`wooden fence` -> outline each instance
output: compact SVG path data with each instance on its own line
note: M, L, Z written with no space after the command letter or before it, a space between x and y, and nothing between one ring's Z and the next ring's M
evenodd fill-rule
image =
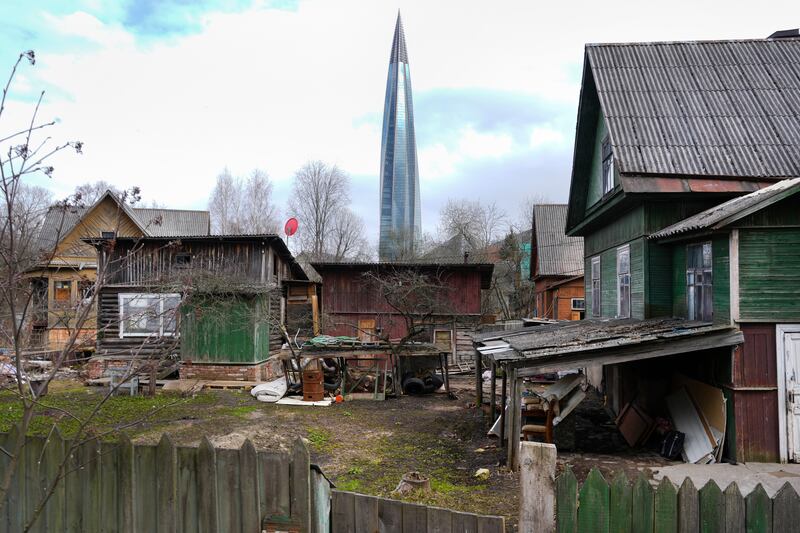
M503 533L505 529L504 517L485 516L455 511L348 492L333 490L332 495L332 529L332 533L378 532L387 533Z
M328 531L327 515L312 517L312 508L319 497L326 498L326 490L313 484L308 451L299 439L288 452L257 451L249 440L239 449L216 448L205 438L198 447L178 447L165 434L157 446L134 444L126 439L112 443L89 440L80 444L66 460L65 478L59 483L31 531L98 532L103 531L171 533L190 532L250 533L262 531L262 527L308 531ZM0 512L0 532L16 533L21 531L39 505L47 488L55 478L71 444L56 433L49 438L27 437L5 506ZM0 445L9 450L18 437L15 429L8 434L0 434ZM8 457L0 452L0 473L8 464Z
M727 532L769 533L800 531L800 496L787 482L771 499L760 484L744 498L734 482L723 491L711 480L698 491L688 477L679 488L667 479L663 479L655 489L642 476L631 484L625 475L620 473L610 483L594 468L580 488L572 471L568 469L556 479L556 520L558 532L569 533L608 532Z

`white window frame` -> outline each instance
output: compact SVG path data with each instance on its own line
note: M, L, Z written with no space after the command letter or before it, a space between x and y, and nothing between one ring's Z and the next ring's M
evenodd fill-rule
M591 317L599 317L602 315L601 300L602 285L601 280L602 279L601 262L600 255L591 258L590 265L590 276L592 301L591 312ZM597 265L597 278L594 277L595 265ZM595 278L597 281L597 288L595 291Z
M611 192L614 188L614 157L610 137L607 135L601 143L601 161L602 183L602 194L605 195Z
M713 321L714 308L713 295L713 280L714 276L713 267L713 262L714 254L712 241L703 241L705 242L689 244L686 247L686 313L687 319L708 322ZM690 255L690 248L695 247L701 247L701 255L705 246L709 247L711 255L711 264L706 268L704 264L699 267L689 267ZM707 319L702 316L705 310L704 304L706 291L710 291L710 300L711 308ZM696 300L700 297L700 317L695 316L692 299ZM701 284L697 284L697 277L698 273L703 276L703 280ZM690 283L690 276L694 283ZM690 292L695 293L690 297ZM699 286L700 291L696 290Z
M617 248L616 262L617 282L617 318L631 318L631 263L630 244L625 245ZM623 277L627 275L627 313L623 314L623 306L622 287L624 286ZM620 272L621 257L627 254L627 272Z
M169 298L178 298L180 301L181 295L177 293L118 293L119 319L119 338L130 337L148 337L155 336L157 332L125 332L124 303L129 300L133 300L139 298L152 298L157 297L159 301L158 305L159 328L158 337L172 337L178 335L178 330L177 315L175 318L176 327L174 332L164 332L164 307L165 301Z
M585 299L583 298L571 298L571 310L578 311L584 311L585 313L586 308L585 303ZM580 307L576 305L576 302L581 302L581 303Z

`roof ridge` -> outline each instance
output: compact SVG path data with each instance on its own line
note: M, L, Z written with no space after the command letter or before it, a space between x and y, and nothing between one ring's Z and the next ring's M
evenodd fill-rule
M679 44L707 44L730 43L770 42L800 41L800 37L786 37L782 38L747 38L725 39L713 39L705 40L701 39L691 40L639 41L584 43L586 48L593 47L607 47L640 46L670 45Z
M209 213L211 212L207 210L193 209L184 209L172 208L150 207L133 207L134 210L141 210L145 209L152 210L168 211L183 212Z

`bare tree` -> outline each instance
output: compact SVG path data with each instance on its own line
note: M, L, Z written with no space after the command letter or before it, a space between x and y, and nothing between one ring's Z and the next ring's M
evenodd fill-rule
M462 238L467 248L473 251L482 250L501 236L505 228L507 217L505 212L494 203L483 205L477 201L459 200L450 199L442 209L440 213L440 233L446 238L457 236Z
M210 213L213 232L217 234L241 234L278 233L278 211L272 200L273 185L267 173L259 169L253 170L247 179L237 178L232 175L229 169L225 168L217 177L217 181L210 198L208 206Z
M301 249L313 259L324 258L329 249L328 243L335 218L349 203L349 178L335 165L330 165L318 160L307 163L296 172L289 202L290 213L297 218L300 226L299 233Z
M94 182L87 182L76 187L74 191L73 196L76 200L87 206L93 205L96 201L100 199L106 191L110 191L118 196L124 192L117 187L104 180L99 180Z
M328 245L329 255L334 261L341 261L345 259L364 259L368 257L367 244L364 234L365 233L363 220L350 209L346 207L342 207L336 214L334 218Z
M522 232L532 229L533 225L533 206L539 204L548 203L549 199L543 194L536 193L528 195L519 201L516 215L511 224L516 227L517 231Z

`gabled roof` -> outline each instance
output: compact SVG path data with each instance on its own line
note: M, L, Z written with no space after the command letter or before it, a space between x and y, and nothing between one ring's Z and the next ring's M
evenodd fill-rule
M210 219L208 211L179 210L156 208L133 208L127 205L110 191L106 191L92 206L71 206L57 205L50 208L45 216L39 236L39 250L51 250L97 206L101 204L106 198L110 198L121 207L121 208L145 236L193 236L208 235L210 231ZM79 237L100 237L98 236L83 235Z
M781 181L773 185L744 196L733 199L676 223L650 235L650 239L660 239L686 233L719 229L788 197L800 192L800 177Z
M750 192L780 179L800 176L800 38L771 38L750 40L593 44L586 45L577 123L567 230L576 234L587 210L586 199L595 143L594 138L599 116L606 122L620 184L616 193L683 193L702 192L733 195Z
M532 245L532 253L534 245L536 254L538 271L531 274L542 276L574 276L583 274L583 237L570 237L565 234L567 204L540 204L533 207L533 216L535 236L535 241Z
M615 164L621 173L630 174L783 178L800 175L800 39L776 39L688 42L598 44L587 45L586 53L614 150Z

